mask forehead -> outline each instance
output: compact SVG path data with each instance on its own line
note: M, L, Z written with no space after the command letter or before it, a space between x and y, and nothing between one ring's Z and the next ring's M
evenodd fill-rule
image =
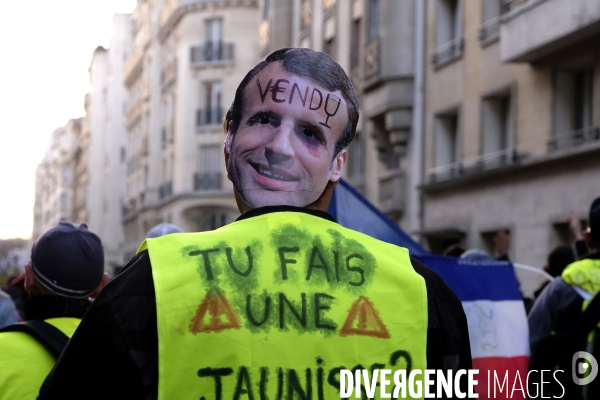
M321 127L329 142L334 144L341 134L348 121L347 105L340 91L330 91L306 77L291 74L284 69L280 63L276 62L269 65L257 74L248 84L244 90L244 107L243 114L245 118L250 113L262 108L269 109L274 107L280 112L289 112L309 119Z

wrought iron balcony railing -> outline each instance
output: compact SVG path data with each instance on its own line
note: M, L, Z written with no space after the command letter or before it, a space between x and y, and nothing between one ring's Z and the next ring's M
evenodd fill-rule
M221 189L221 172L198 172L194 174L194 190L198 191L219 190Z
M442 45L437 48L433 51L432 57L432 61L434 65L439 67L451 62L452 61L461 57L463 53L464 45L464 39L461 37L457 37Z
M203 45L190 47L190 60L193 65L200 65L210 63L216 63L224 61L230 61L234 59L234 43L225 43L220 41L218 42L208 42Z
M577 130L562 134L556 135L548 141L548 151L551 152L568 149L576 148L587 144L600 142L600 129L597 127L587 127L582 129Z
M196 127L201 127L209 125L220 125L224 114L223 108L220 106L216 107L210 107L202 109L198 109L196 113Z

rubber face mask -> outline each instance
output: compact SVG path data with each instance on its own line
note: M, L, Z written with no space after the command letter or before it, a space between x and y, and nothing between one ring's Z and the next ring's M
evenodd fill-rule
M339 180L345 159L345 150L334 156L335 145L348 121L347 105L340 92L331 92L310 80L286 72L279 63L272 63L256 75L244 89L244 103L242 117L234 135L230 129L227 135L226 150L229 154L227 169L230 179L244 201L252 208L277 205L304 207L315 202L323 193L329 181Z

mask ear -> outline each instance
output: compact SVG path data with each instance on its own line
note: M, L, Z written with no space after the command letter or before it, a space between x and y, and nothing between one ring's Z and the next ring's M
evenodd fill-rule
M231 150L233 143L234 136L232 130L233 132L233 121L230 121L228 125L228 129L226 134L226 138L224 143L225 145L225 152L229 154L231 153Z
M333 182L339 181L342 175L343 166L344 166L347 160L347 153L346 149L342 149L337 155L333 161L332 166L331 174L329 180Z

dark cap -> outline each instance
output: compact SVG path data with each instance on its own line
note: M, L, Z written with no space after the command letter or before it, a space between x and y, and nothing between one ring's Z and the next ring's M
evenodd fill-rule
M100 285L104 271L104 255L100 238L88 230L87 226L83 224L76 226L68 222L60 222L59 224L45 232L34 244L32 250L32 267L34 275L38 282L53 293L61 296L73 298L86 298Z
M595 243L600 243L600 196L593 201L593 202L590 208L589 219L590 236Z

